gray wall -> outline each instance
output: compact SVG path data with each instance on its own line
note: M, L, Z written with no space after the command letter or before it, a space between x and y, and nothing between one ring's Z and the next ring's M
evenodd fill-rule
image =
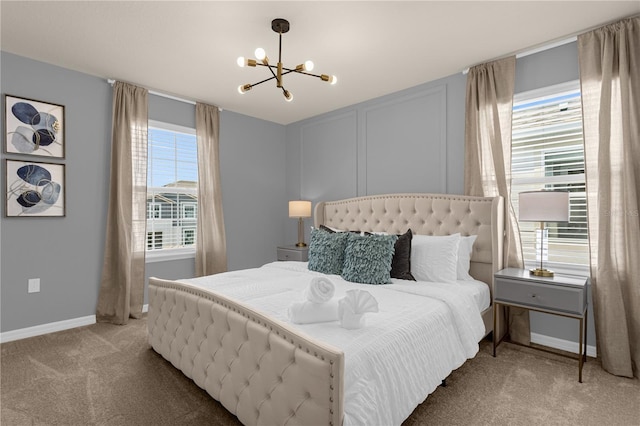
M460 73L455 75L299 122L287 126L287 193L289 197L316 201L392 192L441 192L462 194L464 189L464 141L466 77ZM515 93L578 79L577 43L571 43L517 60ZM531 313L532 332L569 341L578 341L577 321L567 318ZM595 342L593 317L589 317L589 342ZM287 239L292 242L296 239L295 229L287 229ZM308 240L309 229L307 225L305 234Z
M221 172L229 270L255 267L275 259L275 246L297 241L296 221L287 217L287 201L297 199L321 200L398 191L463 193L465 75L457 74L409 89L286 126L280 125L225 111L221 115ZM108 192L111 112L111 90L104 80L3 52L1 58L1 92L66 105L67 134L67 218L1 218L0 331L6 331L94 314L101 271ZM577 47L573 43L519 59L516 70L516 93L578 78ZM149 118L190 127L195 125L194 106L151 95L149 102ZM576 342L577 321L532 313L532 332ZM194 275L193 259L147 264L147 275L176 278ZM27 279L42 278L41 293L27 294ZM589 341L594 343L593 317L589 316Z
M65 133L66 195L66 218L5 218L3 202L0 230L1 240L1 297L0 304L1 331L6 331L94 314L101 271L107 207L110 141L111 90L106 81L90 76L2 52L0 82L2 93L65 105ZM27 294L27 282L29 278L41 278L41 292ZM29 157L3 154L3 158L26 159L33 161L61 162L47 157ZM5 188L4 163L0 187Z
M66 164L66 218L0 218L1 255L0 274L0 331L5 332L95 314L102 265L105 227L108 200L112 91L104 79L2 52L0 59L0 88L2 93L65 105L66 158L62 160L3 154L2 158L9 158L59 162ZM283 243L284 228L287 224L285 182L285 126L229 112L223 111L221 115L220 153L223 202L228 250L228 265L230 269L254 267L276 259L276 246ZM149 114L151 119L192 127L196 125L193 105L151 95L149 99ZM194 272L193 259L147 263L146 275L173 278L190 277ZM41 292L27 294L28 278L41 278ZM4 166L0 186L4 188Z
M285 126L226 111L223 111L221 120L220 147L223 205L227 238L228 264L231 270L261 266L265 263L276 260L276 247L284 243L284 227L289 225L287 199L285 191L286 168L285 159Z

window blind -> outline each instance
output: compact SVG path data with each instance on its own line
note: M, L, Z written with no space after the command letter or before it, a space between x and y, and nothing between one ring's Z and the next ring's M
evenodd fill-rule
M571 88L551 89L543 96L529 93L521 94L514 99L512 129L512 201L515 211L518 212L518 196L520 192L544 189L551 190L565 190L570 192L570 222L546 223L549 233L548 262L577 265L588 265L587 221L581 101L579 89L577 82ZM529 222L519 223L525 261L536 262L535 230L539 227L539 223Z
M159 123L150 124L148 134L147 207L147 252L156 252L162 250L195 247L197 212L197 147L195 133L192 129L175 130L175 126L164 126Z

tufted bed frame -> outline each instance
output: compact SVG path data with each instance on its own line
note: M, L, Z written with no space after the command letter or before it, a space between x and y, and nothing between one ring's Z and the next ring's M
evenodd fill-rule
M150 278L148 324L150 345L160 354L207 392L246 425L262 424L271 425L299 424L304 425L342 425L344 394L344 355L342 351L308 336L288 324L269 317L244 304L214 292L181 282ZM348 230L388 232L399 234L410 228L415 234L447 235L459 232L463 235L478 235L471 258L470 274L493 287L493 273L502 269L504 214L503 199L441 194L390 194L360 197L337 201L316 203L313 223ZM493 330L492 307L482 313L487 334Z

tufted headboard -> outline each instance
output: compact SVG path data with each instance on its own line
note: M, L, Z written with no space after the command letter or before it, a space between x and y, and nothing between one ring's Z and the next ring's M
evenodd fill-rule
M458 233L464 236L477 235L472 254L470 272L471 276L490 285L492 291L494 273L503 268L504 205L502 197L483 197L443 194L406 193L365 196L335 201L317 203L314 212L314 223L316 227L323 225L344 230L376 232L385 232L399 234L411 229L414 234L433 235L447 235Z

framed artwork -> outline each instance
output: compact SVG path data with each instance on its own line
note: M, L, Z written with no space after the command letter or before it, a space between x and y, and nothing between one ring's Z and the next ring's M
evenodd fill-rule
M5 169L6 195L5 216L10 217L60 217L65 216L65 164L60 164L22 161L6 159Z
M5 95L5 142L4 149L6 153L34 155L57 158L64 158L65 147L64 114L64 106L9 95Z

